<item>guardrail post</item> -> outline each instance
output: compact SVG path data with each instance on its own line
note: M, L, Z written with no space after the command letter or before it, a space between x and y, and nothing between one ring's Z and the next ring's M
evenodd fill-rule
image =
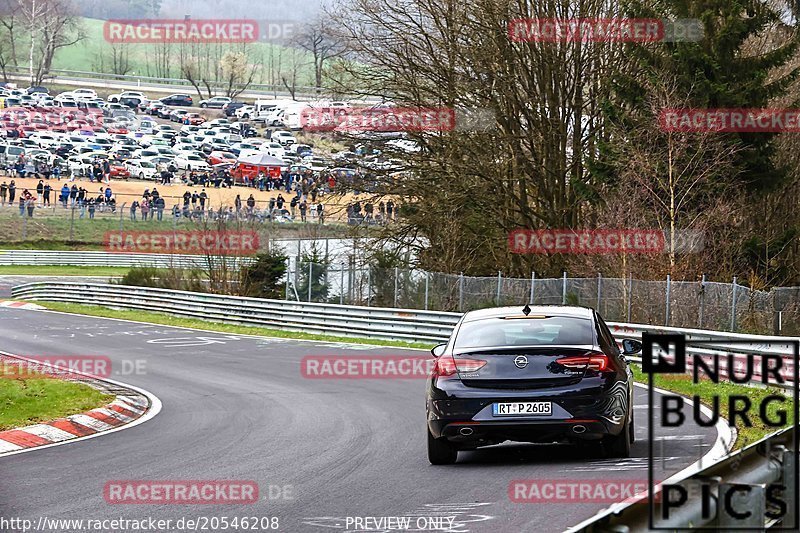
M370 306L371 294L371 268L367 268L367 281L366 302L366 306L368 307Z
M530 304L533 305L534 304L535 290L535 286L536 276L535 271L533 271L531 277L531 281L530 300Z
M74 241L74 223L75 207L76 206L72 205L71 212L70 224L69 235L69 239L70 241Z
M497 291L496 298L496 304L499 308L501 299L502 281L502 275L501 271L498 271Z
M286 273L285 294L286 292L285 298L288 302L289 298L289 291L290 279L291 261L288 257L286 260Z
M669 326L670 322L670 311L671 289L671 277L668 273L666 280L666 286L665 317L665 326Z
M429 274L426 270L425 273L425 302L424 309L428 311L429 305L429 300L428 302L429 294Z
M782 454L782 471L781 484L789 489L784 493L790 492L795 485L795 467L797 459L797 455L796 450L794 453L787 451ZM795 498L789 497L784 500L786 507L781 526L785 528L789 528L800 529L800 524L798 524L798 510L795 506Z
M395 267L394 272L394 307L398 307L398 281L399 271L398 267Z
M562 283L562 305L566 305L567 295L567 275L566 271L563 272Z
M737 277L734 275L732 283L731 311L730 326L730 332L736 332L736 314L737 296L736 292L737 282Z
M464 284L464 276L463 272L460 272L459 279L459 306L458 308L459 312L463 312L463 306Z
M706 277L704 273L701 280L700 301L699 309L698 326L699 329L702 329L703 325L704 316L705 298L705 291Z
M629 272L628 284L627 319L627 323L631 323L632 301L632 272Z
M313 262L309 261L308 283L308 302L311 302L312 294L312 288L313 266Z
M599 314L601 312L600 308L601 304L601 292L602 280L601 273L598 272L597 281L597 295L596 310Z

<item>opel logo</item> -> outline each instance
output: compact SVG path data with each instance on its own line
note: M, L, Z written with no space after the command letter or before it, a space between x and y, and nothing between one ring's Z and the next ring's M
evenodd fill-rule
M514 361L515 366L521 369L525 368L528 364L528 360L527 357L523 356L520 355L515 358Z

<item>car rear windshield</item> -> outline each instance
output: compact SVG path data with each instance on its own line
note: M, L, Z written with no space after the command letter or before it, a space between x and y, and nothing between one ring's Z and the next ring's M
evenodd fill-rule
M572 345L594 345L594 338L591 319L575 317L550 316L543 318L491 318L462 323L456 338L455 351L459 350L503 346L549 346Z

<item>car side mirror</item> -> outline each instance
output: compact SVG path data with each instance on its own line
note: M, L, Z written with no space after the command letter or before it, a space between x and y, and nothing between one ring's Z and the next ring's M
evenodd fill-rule
M639 341L631 339L623 339L622 343L624 355L631 355L640 353L642 350L642 343Z
M439 357L443 354L445 349L447 345L447 343L437 344L434 348L431 349L431 353L434 357L438 358Z

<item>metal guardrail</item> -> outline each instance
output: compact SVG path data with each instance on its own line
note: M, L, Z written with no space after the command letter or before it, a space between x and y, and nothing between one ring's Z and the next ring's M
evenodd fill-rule
M167 313L191 318L243 325L278 328L297 331L345 336L361 336L378 339L433 343L447 338L461 314L429 311L369 307L352 307L333 304L292 302L281 300L271 300L117 285L61 282L36 282L13 287L11 295L15 298L30 300L44 300L101 305L111 307Z
M206 256L198 255L172 254L130 253L112 253L101 251L28 250L0 250L0 265L55 265L127 267L148 266L164 268L201 268L208 267L210 261ZM244 264L252 260L248 257L234 258L240 264ZM213 261L218 264L220 259L214 256Z
M763 530L776 526L786 530L797 531L798 510L795 504L796 470L797 460L796 437L794 428L787 428L733 453L707 467L681 479L669 480L669 484L681 486L690 497L689 503L666 520L656 520L654 525L662 530L678 531L701 528L714 531ZM645 497L638 501L614 505L591 518L569 529L567 533L615 533L649 531L651 507L649 499ZM782 501L787 505L779 520L764 519L768 508L767 487L780 485L786 487ZM737 512L752 511L748 517L733 517L724 510L726 496L733 485L750 491L745 498L731 498L735 503ZM706 486L712 497L706 499L708 506L703 510L703 500L700 496L702 484Z
M44 83L58 83L66 85L100 87L124 90L145 90L162 93L187 92L194 94L196 90L187 79L104 73L58 69L50 69ZM282 98L290 98L291 94L284 85L250 84L237 98L257 99ZM310 86L296 86L294 93L296 100L317 100L326 96L328 89ZM30 82L28 70L22 67L6 67L8 78L23 85ZM216 96L224 96L226 88L224 83L211 84ZM356 94L351 95L341 95L345 98L373 102L381 101L375 97L366 98Z
M344 334L396 340L445 341L460 317L460 313L391 308L361 307L333 304L297 302L176 291L161 289L100 284L87 284L64 282L34 282L15 287L12 291L13 297L22 299L85 302L115 307L173 313L189 317L227 322L295 328L320 333ZM792 354L790 345L777 342L775 337L738 334L733 333L611 322L612 333L619 339L626 338L641 339L643 332L685 334L687 341L715 341L699 347L687 346L687 353L709 355L716 353L742 355L747 353L772 354L786 357ZM203 256L159 256L152 254L108 254L97 252L99 261L112 260L108 256L120 255L120 260L143 261L203 261ZM52 252L65 255L65 262L72 260L66 256L69 252ZM749 344L731 344L730 341L744 341ZM89 252L72 252L84 257ZM0 251L0 265L5 255Z

